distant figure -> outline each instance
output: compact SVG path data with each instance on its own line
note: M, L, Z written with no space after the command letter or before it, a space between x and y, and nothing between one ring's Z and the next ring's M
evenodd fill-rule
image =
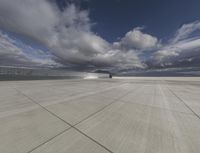
M112 78L112 74L109 74L109 78Z

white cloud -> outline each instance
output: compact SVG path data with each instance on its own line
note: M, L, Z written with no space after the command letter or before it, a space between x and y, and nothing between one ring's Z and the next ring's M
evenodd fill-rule
M197 21L187 24L182 25L180 29L178 29L176 33L174 38L172 40L173 43L176 43L181 40L188 38L189 35L195 31L200 30L200 21Z
M130 49L145 50L151 49L157 46L158 44L158 39L155 37L148 34L141 32L142 28L138 27L139 28L134 28L133 30L128 32L129 33L126 33L125 37L121 39L121 41L114 44L116 46L118 46Z
M1 35L0 44L1 44L0 53L0 64L11 62L23 64L29 62L29 64L34 63L39 63L45 65L53 62L54 64L59 63L68 66L95 67L99 68L100 67L123 69L129 69L137 67L143 68L147 66L142 62L146 60L150 67L153 65L170 66L175 65L182 62L182 61L191 62L199 58L200 39L188 39L188 36L195 31L200 29L200 22L198 21L189 24L185 24L176 32L175 37L171 39L169 44L160 44L160 41L154 36L143 32L141 27L135 28L127 33L121 40L112 44L97 35L91 30L92 24L90 20L88 11L78 9L74 4L68 5L62 12L54 2L46 0L0 0L0 28L4 30L22 35L46 46L56 58L52 62L52 58L46 59L33 58L29 56L20 48L14 45L9 38L4 39ZM143 56L143 60L139 56L147 53L143 51L149 51L151 57L149 60L149 56Z
M7 66L17 66L15 65L22 66L54 66L59 65L52 60L50 59L44 59L34 58L25 53L24 53L23 49L16 46L15 43L16 43L14 39L11 39L8 35L4 34L0 31L0 65ZM25 46L28 47L30 46Z
M45 38L52 37L52 30L54 30L54 26L59 22L57 16L59 16L59 12L58 9L45 0L14 0L16 1L10 0L0 0L0 27L1 27L10 31L25 35L36 40L40 41L45 42Z
M114 67L120 69L137 68L144 68L145 66L141 61L137 54L136 54L134 50L128 50L124 51L124 50L113 49L111 50L110 50L105 54L98 55L96 59L94 60L98 61L98 63L102 62L101 64L105 66L105 67L108 66Z
M37 0L39 1L31 0L14 0L16 1L8 0L0 0L0 23L1 27L7 30L17 33L22 34L39 42L45 45L52 50L52 53L57 56L64 58L64 60L71 62L78 60L83 60L79 62L84 62L87 58L89 53L91 53L91 56L99 52L102 52L107 43L104 40L90 32L90 25L87 11L80 11L73 5L68 6L62 13L55 4L50 2L46 0Z
M9 31L21 34L38 42L43 44L51 50L52 54L57 57L57 62L67 65L94 66L119 66L124 67L124 65L135 67L139 65L139 59L134 52L118 50L113 52L113 46L106 41L102 38L98 36L91 31L91 25L92 25L88 16L88 11L77 9L74 4L69 5L62 11L58 8L56 4L45 0L4 0L0 0L0 27ZM148 34L143 36L148 38L149 44L145 43L143 47L149 47L151 42L151 38ZM137 45L141 48L140 44Z
M194 39L188 39L180 41L179 41L176 43L172 43L167 45L161 49L157 51L152 55L151 62L152 65L165 67L168 66L172 66L176 67L178 65L186 66L190 66L191 64L200 65L200 62L196 63L200 58L200 39L198 38Z

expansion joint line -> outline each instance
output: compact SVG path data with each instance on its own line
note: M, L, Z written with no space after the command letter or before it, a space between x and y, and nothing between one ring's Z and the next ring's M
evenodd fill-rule
M71 124L64 120L54 113L50 111L46 108L34 100L28 96L26 95L22 92L17 89L15 89L16 91L20 93L24 96L30 100L34 103L38 105L44 109L46 111L52 115L59 119L65 123L69 126L71 126L53 137L49 139L43 143L37 146L28 152L26 153L30 153L32 152L43 145L47 143L56 137L64 133L70 129L72 128L79 132L81 134L85 136L95 143L100 146L106 150L111 153L113 153L112 151L100 143L89 136L83 132L81 131Z
M167 87L170 92L178 99L179 99L179 101L183 103L198 119L200 119L200 117L188 104L181 98L171 89L169 87L167 83Z
M43 143L37 146L28 152L26 153L30 153L32 152L43 145L47 143L58 136L62 135L64 133L70 129L72 128L79 132L81 134L85 136L92 141L106 150L111 153L113 153L112 151L94 139L83 132L79 129L75 127L75 126L88 119L94 115L104 110L104 109L117 102L122 98L135 91L139 89L137 88L136 88L133 90L128 91L127 93L114 100L110 103L99 110L95 112L79 122L74 125L71 124L60 117L54 113L49 110L45 107L37 102L33 99L28 96L19 90L15 88L15 90L24 96L37 105L38 105L46 111L60 120L65 123L69 126L70 126L70 127L61 132L49 139ZM140 88L142 88L141 86Z
M133 90L132 90L128 92L124 95L120 96L119 98L115 99L107 105L103 107L97 111L88 116L74 125L72 126L75 126L79 124L93 116L98 113L102 111L113 104L117 102L121 99L126 96L132 92L136 91L134 90L139 90L137 89ZM140 88L142 88L141 86Z

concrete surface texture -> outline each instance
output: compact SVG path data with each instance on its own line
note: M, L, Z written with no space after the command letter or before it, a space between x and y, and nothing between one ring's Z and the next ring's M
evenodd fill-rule
M24 81L4 81L0 82L0 153L200 153L200 78L181 78L177 77L173 78L144 78L135 77L137 78L121 78L107 79L85 80L58 80Z

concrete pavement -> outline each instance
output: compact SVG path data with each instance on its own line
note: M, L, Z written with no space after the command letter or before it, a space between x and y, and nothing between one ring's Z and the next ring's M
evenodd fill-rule
M55 80L21 81L0 81L0 152L3 153L106 153L200 153L200 78L183 78L176 77L172 78L162 77L158 78L154 77L135 77L131 78L120 78L108 79L86 80Z

